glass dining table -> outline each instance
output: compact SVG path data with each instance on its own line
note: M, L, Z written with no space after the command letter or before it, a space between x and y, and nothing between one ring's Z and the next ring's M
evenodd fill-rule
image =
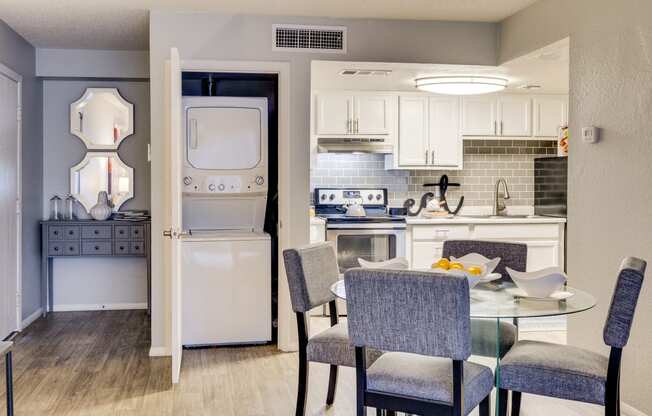
M573 314L589 310L595 306L597 302L595 297L588 293L569 286L564 286L562 299L545 299L529 298L512 283L505 282L498 284L492 283L482 284L470 290L470 317L495 320L496 324L496 347L495 351L496 367L495 371L496 385L500 383L500 320L508 320L532 318L550 317ZM346 292L344 280L340 280L331 286L331 291L339 298L346 299ZM499 414L499 401L495 399L495 415Z

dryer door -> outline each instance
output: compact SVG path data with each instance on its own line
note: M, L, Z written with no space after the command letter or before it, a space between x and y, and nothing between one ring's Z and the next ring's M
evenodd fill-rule
M210 170L245 170L254 168L261 162L261 111L257 108L251 108L219 106L211 107L191 107L186 110L187 144L187 155L188 163L195 168Z

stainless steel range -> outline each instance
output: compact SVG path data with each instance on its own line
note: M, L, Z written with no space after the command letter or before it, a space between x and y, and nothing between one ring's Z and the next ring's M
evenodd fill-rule
M326 237L328 241L333 241L335 245L340 272L343 273L350 268L359 267L358 257L369 261L382 261L397 257L405 256L405 233L406 225L405 218L401 216L395 216L387 214L388 206L387 189L382 188L366 189L353 189L315 188L315 211L318 216L326 219Z

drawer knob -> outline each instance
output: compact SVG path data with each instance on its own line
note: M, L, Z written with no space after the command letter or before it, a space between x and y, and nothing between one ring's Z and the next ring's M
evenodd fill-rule
M70 230L68 234L71 235L75 234L74 233L74 231Z
M55 235L58 235L58 231L54 230L56 231L53 231L54 236Z
M139 234L139 232L140 231L136 230L135 229L134 234Z
M125 250L125 247L124 246L120 246L119 249L121 250Z
M74 247L72 246L70 246L69 248L69 252L70 250L71 252L74 251Z
M124 234L124 230L120 230L119 233L120 234Z
M99 230L94 230L94 234L97 234L95 235L99 234Z
M139 248L139 246L134 246L135 250L138 250Z
M59 247L54 247L54 251L56 252L59 251Z
M100 248L100 247L96 245L94 248L95 250L99 250Z

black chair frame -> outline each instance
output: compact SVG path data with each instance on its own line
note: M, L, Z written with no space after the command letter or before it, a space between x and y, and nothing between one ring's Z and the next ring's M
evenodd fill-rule
M309 377L309 363L307 359L307 349L309 337L307 321L309 317L307 313L301 312L296 312L296 317L298 329L299 353L299 363L298 384L296 408L295 416L304 416L307 398ZM335 399L336 388L338 373L338 365L330 365L329 382L326 403L328 406L332 405ZM330 323L331 327L338 324L337 302L333 300L328 303L330 316Z

